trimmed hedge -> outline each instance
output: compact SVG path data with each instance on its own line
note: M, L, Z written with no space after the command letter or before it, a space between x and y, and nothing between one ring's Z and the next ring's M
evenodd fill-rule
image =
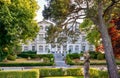
M33 63L0 63L0 67L5 67L10 66L8 67L18 66L16 67L25 66L50 66L54 65L54 62L46 63L35 63L31 62Z
M80 58L80 54L76 53L74 53L66 55L70 57L70 59L77 59L78 58L79 59Z
M40 76L42 77L55 76L64 76L64 71L62 69L58 68L42 68L38 71L40 71Z
M29 50L31 51L24 51L20 53L23 54L25 53L26 54L37 54L37 51L33 51Z
M83 74L83 69L79 68L42 68L38 70L40 71L40 77L47 77L50 76L48 77L53 76L83 76L84 72ZM91 69L89 70L90 74L90 78L108 78L108 74L107 71L103 71L95 69Z
M30 54L26 53L22 53L17 55L20 57L27 58L29 57L34 58L41 58L45 57L50 58L54 58L53 54Z
M41 68L40 70L39 68L41 78L42 77L55 76L79 76L83 75L82 72L81 68L70 68L66 69L60 68Z
M90 78L108 78L108 74L107 71L102 71L95 69L90 69Z
M71 69L67 69L65 70L67 74L67 76L82 76L83 74L83 73L81 68L69 68Z
M27 71L0 71L0 78L39 78L39 71L37 70L31 70Z

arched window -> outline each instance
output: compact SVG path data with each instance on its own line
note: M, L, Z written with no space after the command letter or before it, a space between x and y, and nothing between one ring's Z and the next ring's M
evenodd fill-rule
M86 46L82 46L82 51L85 51Z
M40 26L40 30L43 30L43 26Z
M24 51L28 51L28 46L24 46Z
M42 52L43 52L43 46L41 44L39 47L39 51Z
M94 49L92 45L89 45L89 50L91 51L95 50Z
M75 51L79 51L79 45L76 45L75 47Z
M71 44L69 47L69 50L73 51L73 46Z
M45 51L48 52L49 48L47 44L45 47Z

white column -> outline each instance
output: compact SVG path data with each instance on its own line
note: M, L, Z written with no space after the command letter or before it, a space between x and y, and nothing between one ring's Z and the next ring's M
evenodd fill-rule
M60 48L62 54L63 52L63 46L61 44L61 50Z
M39 44L36 45L37 54L41 54L39 52Z

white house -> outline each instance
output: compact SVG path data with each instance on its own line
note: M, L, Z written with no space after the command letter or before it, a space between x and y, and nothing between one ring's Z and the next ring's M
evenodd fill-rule
M71 51L73 53L77 53L75 52L80 53L82 51L86 51L91 50L93 51L94 50L94 46L89 44L88 41L85 40L85 34L84 32L80 32L80 35L78 37L76 42L74 43L73 44L69 37L67 38L70 40L66 40L68 41L64 44L60 45L56 43L55 45L54 43L54 47L52 44L48 43L47 44L45 39L44 39L45 37L47 28L52 24L53 23L51 23L47 21L43 20L44 21L38 22L38 24L40 27L40 31L39 31L37 36L33 42L30 42L29 40L28 44L23 44L22 47L22 51L27 51L31 50L33 51L37 51L37 54L45 54L55 52L57 52L61 53ZM77 21L75 25L74 23L75 27L74 25L75 28L74 29L78 31L79 27L80 22L79 24ZM69 24L67 25L72 25L72 22Z

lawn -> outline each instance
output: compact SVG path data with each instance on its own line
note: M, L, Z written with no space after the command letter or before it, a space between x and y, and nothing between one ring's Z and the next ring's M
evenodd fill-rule
M43 77L46 78L83 78L83 76L62 76L64 77L59 76L61 77L57 76L55 77Z

